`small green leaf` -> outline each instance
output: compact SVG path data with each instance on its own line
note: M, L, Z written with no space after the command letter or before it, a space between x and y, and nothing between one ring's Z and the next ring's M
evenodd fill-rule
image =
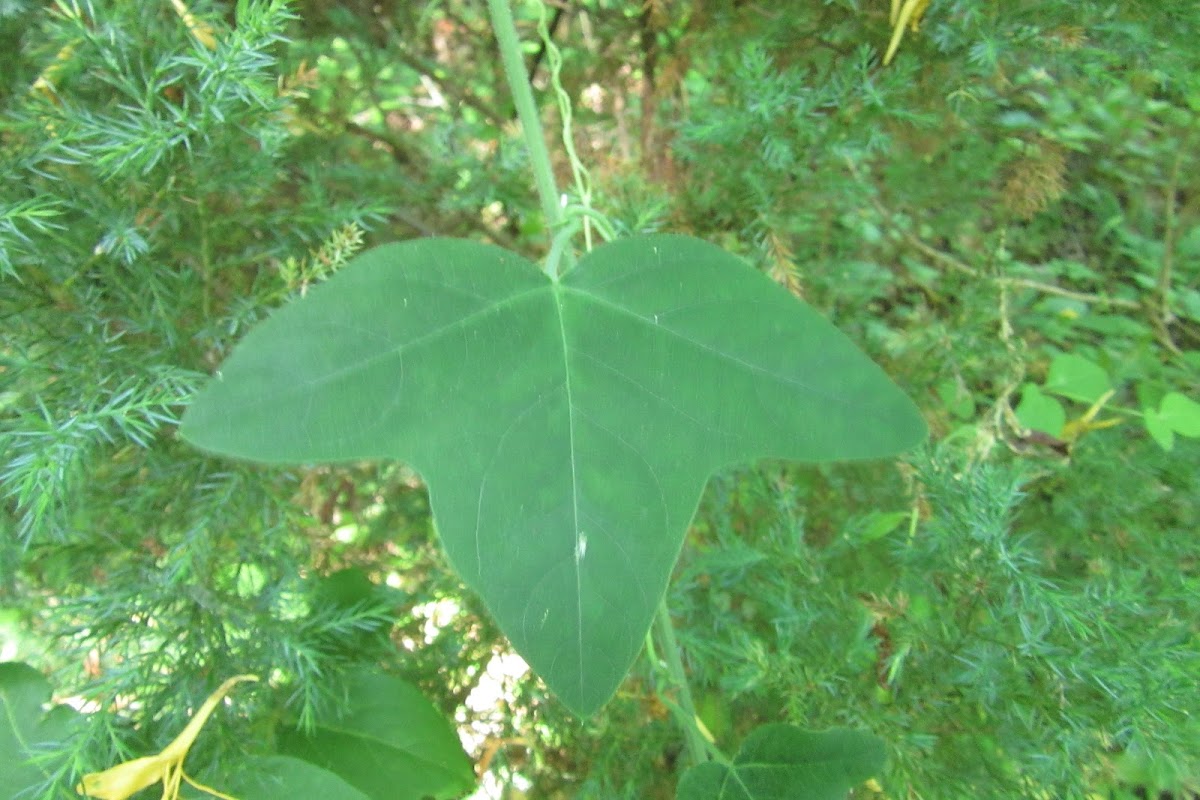
M345 718L319 723L312 737L290 728L279 731L278 751L297 757L335 773L372 800L420 800L424 798L456 798L470 791L475 786L475 774L450 723L413 686L395 677L364 671L347 679L349 713Z
M379 599L380 593L378 585L371 581L366 572L359 568L351 567L311 579L314 604L329 604L342 608L351 608L357 605L364 605Z
M851 535L852 539L859 543L868 543L879 539L889 534L902 524L910 520L911 512L904 511L902 512L871 512L862 520Z
M852 788L882 771L885 759L884 743L878 737L858 731L844 730L809 732L784 723L758 727L747 738L731 764L709 762L690 768L681 779L676 792L676 800L843 800Z
M1021 399L1015 411L1018 420L1024 427L1056 437L1060 435L1066 422L1066 414L1062 405L1057 399L1047 396L1035 384L1027 384L1023 387Z
M938 384L937 389L938 396L947 410L956 418L960 420L967 420L974 416L975 404L970 394L955 381L947 380Z
M1143 410L1143 420L1147 431L1163 450L1169 452L1173 450L1175 434L1168 422L1163 419L1159 410L1146 406Z
M1080 317L1076 322L1077 327L1100 334L1106 337L1126 337L1136 340L1151 340L1153 336L1153 330L1147 324L1127 316L1090 313Z
M77 712L63 704L47 710L43 707L50 699L51 687L42 674L25 663L0 663L0 798L13 798L26 795L26 791L44 782L50 775L33 759L62 747L78 720Z
M996 121L999 126L1003 128L1032 129L1039 129L1042 125L1038 119L1028 112L1021 110L1003 112L997 117Z
M1089 404L1094 403L1111 388L1108 376L1100 366L1081 356L1070 354L1059 354L1053 359L1044 387L1046 391Z
M1160 407L1160 420L1177 434L1191 438L1200 437L1200 404L1177 392L1170 392L1163 397Z
M1200 291L1193 289L1185 289L1179 293L1179 304L1182 310L1183 314L1194 321L1200 321Z

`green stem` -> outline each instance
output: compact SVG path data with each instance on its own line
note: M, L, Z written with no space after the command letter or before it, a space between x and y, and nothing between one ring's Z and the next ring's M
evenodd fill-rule
M488 0L488 5L506 76L516 108L529 154L538 193L551 237L564 219L548 151L542 133L540 118L527 75L518 36L508 0ZM548 273L552 279L557 279L557 266L552 269L548 266Z
M661 647L671 678L679 693L679 705L686 719L680 719L683 728L690 760L694 765L708 760L708 746L697 726L697 717L694 703L681 659L680 652L667 606L665 598L659 604L655 622L656 629L661 641Z
M578 220L570 220L554 235L549 253L546 262L546 272L552 276L560 274L558 267L561 259L569 256L570 241L578 231L580 227Z

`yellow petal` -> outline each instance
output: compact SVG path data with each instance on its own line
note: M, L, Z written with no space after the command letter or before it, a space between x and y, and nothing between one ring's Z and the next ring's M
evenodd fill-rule
M195 18L182 0L171 0L172 5L191 34L203 45L210 50L216 50L216 41L213 28L207 24Z
M76 46L70 43L62 47L51 64L44 69L31 86L31 91L38 91L57 104L62 104L57 95L56 80L62 71L72 55Z
M259 677L252 675L240 675L228 679L210 695L177 738L173 741L162 751L162 755L170 760L182 761L204 725L223 698L238 683L248 681L257 681Z
M892 19L893 33L883 60L885 66L889 65L895 54L900 44L904 34L904 27L909 26L915 32L923 15L929 4L929 0L905 0L904 4L900 9L898 14L894 14Z
M134 759L117 765L101 772L85 774L75 790L79 794L99 800L123 800L162 779L170 762L160 754Z
M1096 421L1096 418L1105 405L1115 395L1115 390L1110 389L1103 395L1079 418L1065 423L1059 438L1068 442L1074 442L1088 432L1112 427L1122 423L1124 419L1118 418L1113 418Z
M209 696L181 733L160 754L135 759L122 763L101 772L85 774L76 789L76 793L100 800L124 800L139 791L161 780L164 784L164 798L169 798L171 791L169 780L176 769L182 777L182 764L200 731L219 703L238 682L259 680L255 675L239 675L227 680ZM177 776L174 781L176 795L179 781Z

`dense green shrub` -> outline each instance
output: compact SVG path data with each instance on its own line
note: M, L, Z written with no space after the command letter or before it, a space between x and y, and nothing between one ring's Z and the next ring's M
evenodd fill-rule
M1200 400L1200 52L1189 37L1200 24L1195 3L934 1L887 68L880 63L891 29L885 2L586 1L569 4L552 31L567 61L560 78L575 104L575 142L596 183L596 202L622 233L682 229L739 253L831 317L916 397L935 434L931 449L900 464L745 467L711 482L668 595L704 724L728 753L761 722L870 729L889 743L881 797L1118 797L1136 784L1177 792L1200 781L1198 708L1197 424L1183 399ZM433 234L470 237L540 256L545 236L485 13L473 3L193 2L187 19L171 4L13 2L0 9L0 658L34 662L64 696L95 701L84 729L45 761L47 781L30 796L67 796L80 775L164 746L219 680L242 672L269 676L275 691L239 690L236 714L215 715L190 764L219 764L257 740L268 753L277 721L312 727L347 706L346 676L365 663L408 678L460 726L496 781L541 797L671 797L683 756L659 670L645 658L601 715L579 723L531 676L506 680L512 696L484 712L465 703L504 641L480 604L445 567L420 479L395 463L279 470L207 458L175 438L175 423L198 387L251 325L373 243ZM547 85L547 58L530 44L536 86ZM536 44L536 10L522 8L522 34ZM560 121L546 92L547 128Z

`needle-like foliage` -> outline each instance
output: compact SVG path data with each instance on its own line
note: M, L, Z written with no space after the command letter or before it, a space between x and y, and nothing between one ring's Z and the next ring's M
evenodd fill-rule
M567 96L575 154L591 175L590 204L619 235L682 231L742 257L826 315L915 399L934 436L931 451L902 463L827 467L763 465L724 472L708 486L667 595L703 727L729 755L762 723L865 730L887 741L888 771L856 797L1130 797L1197 790L1200 469L1200 53L1195 2L788 0L580 0L514 7L530 74L539 96L552 152ZM252 327L375 244L427 236L465 237L541 259L548 240L483 4L467 0L428 2L8 0L0 3L0 659L32 662L83 715L71 734L35 742L33 799L72 797L82 776L166 747L224 676L255 673L264 683L238 698L238 714L214 714L189 757L189 772L215 787L246 753L273 753L281 731L335 729L351 699L349 671L386 669L412 681L459 730L486 781L540 797L671 798L684 763L672 715L680 701L653 647L592 721L581 726L519 665L481 602L460 584L440 554L424 484L408 465L363 463L279 469L208 458L178 439L176 425L198 389ZM554 166L562 183L574 166L561 156Z

